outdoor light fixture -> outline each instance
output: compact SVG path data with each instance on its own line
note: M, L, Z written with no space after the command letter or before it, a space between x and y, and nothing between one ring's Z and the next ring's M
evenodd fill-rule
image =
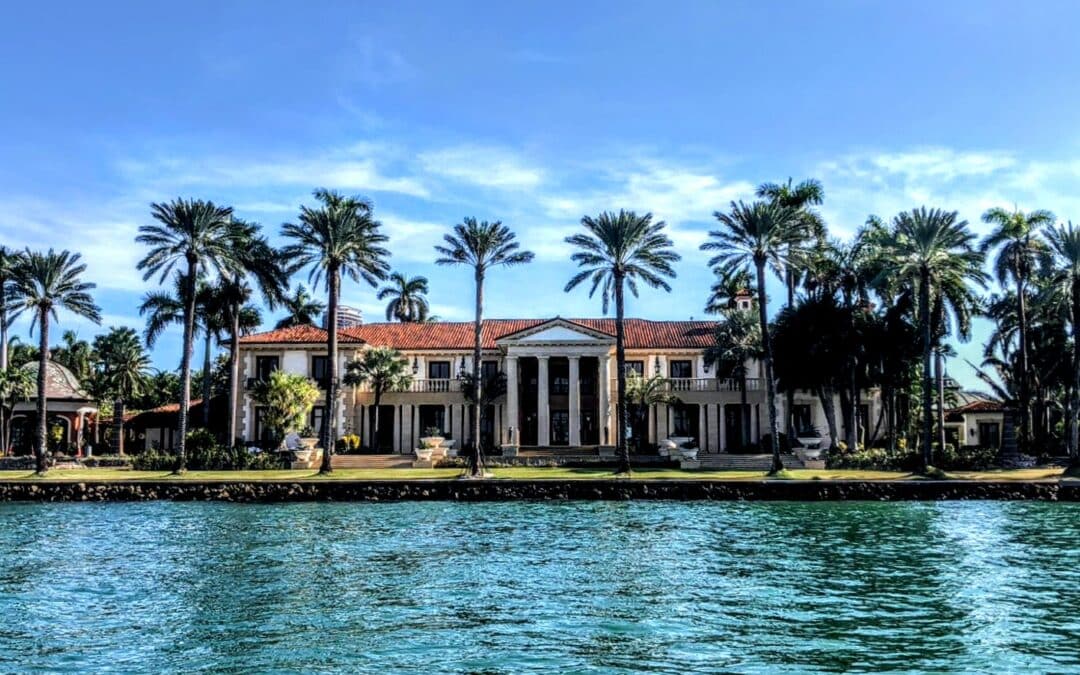
M706 361L703 365L703 372L707 375L709 374L710 368L710 364Z
M464 376L466 372L466 359L463 355L461 362L459 370L459 374L460 376Z
M654 370L655 374L659 375L661 371L661 367L659 357L655 357L655 363Z
M414 360L412 366L412 370L414 375L417 375L419 371L419 366L418 359L419 358L414 356Z

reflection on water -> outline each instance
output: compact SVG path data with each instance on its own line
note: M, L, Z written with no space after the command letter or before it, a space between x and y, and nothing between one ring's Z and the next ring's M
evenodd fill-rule
M0 530L0 670L165 672L201 669L233 671L526 672L666 672L862 670L945 671L1064 671L1080 669L1080 506L1043 503L742 503L608 502L467 504L437 503L242 505L156 502L143 504L1 505Z

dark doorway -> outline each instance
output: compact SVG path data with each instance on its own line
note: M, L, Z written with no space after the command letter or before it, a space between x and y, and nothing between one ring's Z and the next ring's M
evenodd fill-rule
M752 447L750 440L750 408L749 404L744 407L739 404L729 404L724 406L724 424L726 444L725 451L733 453L750 451Z
M387 453L394 452L393 444L395 417L395 405L379 405L378 438L368 442L371 450L377 453ZM368 412L369 438L374 436L376 427L375 422L375 406L368 406Z

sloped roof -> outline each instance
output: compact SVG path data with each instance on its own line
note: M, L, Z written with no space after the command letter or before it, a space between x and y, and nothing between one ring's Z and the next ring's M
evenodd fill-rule
M958 407L945 410L946 418L950 421L961 421L963 414L984 413L1000 413L1005 411L1004 404L999 401L982 399L972 401Z
M46 364L46 384L45 388L46 400L84 400L89 401L91 397L83 390L77 377L68 369L59 363L50 360ZM23 370L30 371L36 380L39 365L38 361L30 361L22 366ZM36 387L29 398L36 398Z
M390 346L401 350L470 349L473 345L473 322L427 322L423 323L373 323L339 329L339 340L344 343L367 343L378 346ZM641 319L624 319L626 345L627 349L658 348L703 348L712 345L716 321L653 321ZM326 331L312 326L300 326L241 337L241 344L316 343L326 342ZM550 319L489 319L484 322L482 334L482 348L495 349L497 339L552 321ZM608 335L615 336L615 320L607 318L565 320Z

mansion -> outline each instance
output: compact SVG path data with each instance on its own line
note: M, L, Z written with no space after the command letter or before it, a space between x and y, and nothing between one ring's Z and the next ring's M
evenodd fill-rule
M481 369L487 375L504 372L507 382L506 392L487 407L481 432L485 444L548 448L614 446L616 436L615 321L611 319L555 319L488 319L483 324ZM379 439L374 439L373 394L364 387L343 387L338 413L338 434L357 434L363 446L385 453L411 454L433 427L462 447L468 440L469 412L459 374L472 372L473 322L431 322L427 323L371 323L339 328L339 377L346 364L371 347L391 347L400 351L412 369L413 378L408 390L383 394L379 411ZM705 363L704 352L714 341L716 322L625 319L626 367L646 376L662 375L673 402L654 405L636 425L635 434L653 445L669 438L693 438L703 454L738 451L744 443L755 444L769 431L766 395L760 364L749 363L745 412L740 381L720 376ZM298 326L250 335L240 339L241 382L246 385L238 403L239 430L245 442L257 443L268 438L261 409L250 394L254 384L278 369L311 377L325 389L327 368L326 331L315 326ZM795 416L801 432L814 428L827 438L827 427L819 400L807 391L795 396ZM861 416L866 420L877 420L879 400L872 392L866 396ZM318 434L328 413L322 398L311 413L310 426ZM782 417L785 397L779 395L776 400Z

